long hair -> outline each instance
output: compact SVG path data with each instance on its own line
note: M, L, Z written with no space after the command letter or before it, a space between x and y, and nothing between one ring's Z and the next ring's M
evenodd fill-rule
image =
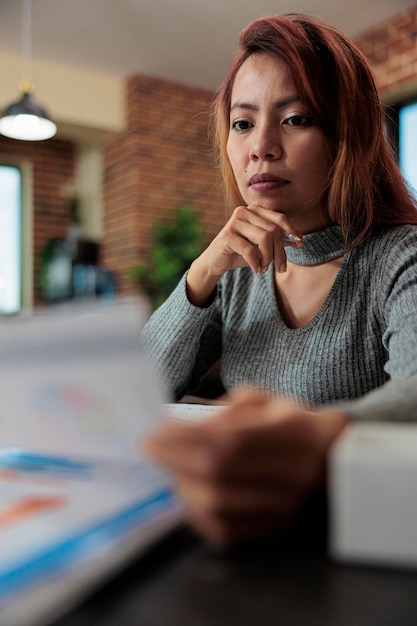
M332 222L340 225L348 247L360 243L373 226L417 224L417 204L402 175L386 133L384 108L379 97L369 62L355 43L341 32L316 18L300 14L289 14L280 16L261 18L248 25L240 34L239 46L231 66L215 98L214 105L215 142L218 153L220 169L229 202L235 206L243 203L227 155L227 145L232 88L237 72L248 57L255 53L265 53L284 61L288 65L299 96L325 135L332 162L328 183L323 193L328 214Z

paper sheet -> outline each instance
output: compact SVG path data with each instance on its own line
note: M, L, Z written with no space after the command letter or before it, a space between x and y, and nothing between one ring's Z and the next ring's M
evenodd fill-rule
M0 396L2 400L0 417L0 626L44 626L51 619L79 600L108 576L179 523L182 516L181 508L171 488L169 477L142 455L139 439L157 425L165 397L140 344L141 310L136 303L102 308L68 310L0 323Z

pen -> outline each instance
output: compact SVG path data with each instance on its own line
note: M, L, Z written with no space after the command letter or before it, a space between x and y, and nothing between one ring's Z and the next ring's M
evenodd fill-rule
M298 236L292 233L281 232L281 239L292 243L301 243L302 241L301 237Z

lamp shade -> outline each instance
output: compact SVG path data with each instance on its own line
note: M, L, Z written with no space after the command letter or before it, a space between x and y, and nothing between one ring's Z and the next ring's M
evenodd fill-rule
M55 135L57 128L54 122L50 120L45 110L33 102L30 93L24 92L20 100L8 106L4 112L0 120L0 133L10 138L22 140L35 141L49 139Z

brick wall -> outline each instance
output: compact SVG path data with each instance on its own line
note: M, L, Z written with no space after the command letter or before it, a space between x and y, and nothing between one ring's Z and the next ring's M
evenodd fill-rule
M126 131L103 146L104 232L101 257L104 264L116 272L122 292L132 291L137 288L128 280L128 271L131 266L145 259L149 248L149 231L156 217L169 215L176 206L186 203L191 204L201 216L208 238L212 237L224 222L224 211L219 183L210 150L208 108L213 95L203 90L143 76L132 76L126 83ZM61 190L74 178L77 144L56 139L38 143L9 140L0 135L0 154L32 162L34 178L34 238L35 274L38 270L40 249L48 238L64 236L68 224L68 210ZM358 43L372 62L382 96L390 101L405 93L417 95L417 7L398 15L391 21L364 32L358 39ZM38 290L34 301L39 301Z
M395 99L401 93L412 93L417 97L417 6L407 11L399 14L390 21L364 32L357 40L361 48L370 60L373 66L379 90L382 96L387 100Z
M126 111L127 129L122 135L107 143L104 150L104 234L102 250L103 264L117 272L120 290L124 292L136 289L128 277L128 268L145 259L149 248L149 232L156 218L165 216L169 219L170 214L178 205L190 204L200 216L208 238L212 237L224 222L224 210L216 171L213 164L209 134L209 119L208 108L214 96L210 92L149 77L133 76L126 83Z
M208 138L208 117L205 112L212 98L211 93L152 78L134 76L126 84L127 129L125 133L107 145L104 152L105 210L103 256L106 265L117 271L122 291L128 291L135 288L127 277L129 267L145 259L149 248L149 230L156 217L169 214L176 205L190 202L201 216L209 239L215 234L224 222L224 212L219 184L210 153L211 144ZM390 21L364 32L358 39L358 43L372 62L381 95L388 100L408 89L417 95L417 6Z
M31 163L33 174L33 234L35 303L41 302L37 279L41 249L47 240L54 237L64 237L69 224L69 216L66 198L63 195L63 189L73 180L74 174L76 145L71 142L55 139L44 142L29 142L13 140L0 135L0 162L4 164L11 160L13 165L17 165L23 161Z

